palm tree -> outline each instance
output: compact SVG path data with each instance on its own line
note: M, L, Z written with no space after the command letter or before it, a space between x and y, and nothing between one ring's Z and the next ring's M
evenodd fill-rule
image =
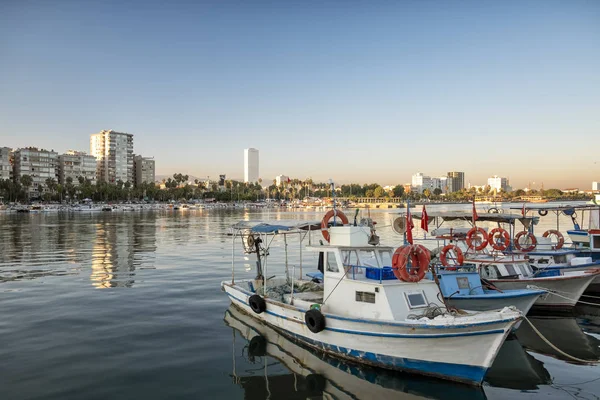
M23 175L22 177L21 175L20 182L23 187L24 187L27 193L27 197L29 197L29 189L33 183L33 180L31 176L29 175Z

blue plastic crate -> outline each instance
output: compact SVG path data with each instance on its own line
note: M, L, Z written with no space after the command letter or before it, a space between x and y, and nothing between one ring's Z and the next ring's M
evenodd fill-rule
M391 267L386 266L381 269L380 268L366 267L366 278L374 280L392 280L396 278Z

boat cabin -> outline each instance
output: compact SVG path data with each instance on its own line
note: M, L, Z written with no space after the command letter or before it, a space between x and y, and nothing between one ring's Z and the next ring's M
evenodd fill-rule
M324 302L323 309L326 312L336 313L350 316L388 320L405 320L409 314L419 314L432 304L444 307L438 298L439 290L434 281L427 278L415 283L401 281L394 275L392 267L392 256L395 249L387 246L373 246L368 244L369 232L362 227L347 226L330 228L331 241L329 245L307 247L308 251L322 252L324 256L323 287Z

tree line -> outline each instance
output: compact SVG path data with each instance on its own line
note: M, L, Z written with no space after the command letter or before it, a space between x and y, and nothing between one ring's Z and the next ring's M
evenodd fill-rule
M81 176L75 181L69 177L63 185L51 178L37 185L38 195L31 198L48 202L73 202L89 199L96 201L179 201L200 200L223 201L254 201L267 199L286 200L303 199L307 197L324 198L332 198L331 184L322 182L315 182L311 179L304 180L292 179L278 183L275 178L268 187L262 187L262 178L256 183L248 183L232 180L225 180L222 185L214 181L208 183L196 179L189 183L189 176L177 173L159 183L143 183L134 187L130 182L118 181L114 183L99 182L95 184ZM490 193L490 187L465 189L455 192L443 194L441 189L425 189L423 193L405 192L403 185L397 185L386 191L380 184L374 183L360 185L353 183L337 186L334 195L352 200L362 197L387 198L399 198L406 200L451 201L455 202L468 201L479 195L486 195ZM0 180L0 200L7 202L26 202L30 200L28 194L33 184L33 178L24 174L19 180ZM493 195L504 200L515 200L525 195L537 195L550 199L566 199L583 200L591 198L586 194L567 194L557 189L524 191L520 189L512 192L498 191Z

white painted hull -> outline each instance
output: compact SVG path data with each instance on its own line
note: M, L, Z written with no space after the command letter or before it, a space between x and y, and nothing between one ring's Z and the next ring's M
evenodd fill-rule
M333 363L325 359L321 355L310 350L285 337L277 330L272 328L250 315L242 311L236 306L231 306L224 316L227 325L239 331L244 338L249 341L248 347L249 351L253 343L259 343L264 344L264 353L280 361L294 374L305 378L306 382L317 376L322 377L322 390L323 398L356 400L389 399L400 397L408 399L437 398L485 398L484 393L476 388L433 380L424 380L417 382L409 376L396 376L392 377L380 371L375 375L369 373L369 379L358 369L349 364L337 361ZM380 376L384 385L377 383ZM271 377L266 376L267 384ZM521 353L527 354L521 348ZM440 397L441 392L445 396Z
M529 287L538 288L548 291L548 293L538 298L534 305L537 307L554 307L569 308L574 306L590 284L599 274L595 274L582 272L574 272L561 276L555 277L512 279L488 280L500 289L525 289Z
M314 333L310 331L304 321L305 310L286 304L267 299L267 311L259 314L254 313L248 304L248 299L253 294L237 286L225 282L221 285L236 306L256 318L279 330L285 335L301 341L309 346L336 356L367 364L390 369L408 371L476 385L480 385L506 337L520 318L516 312L479 314L475 319L462 318L466 323L460 323L461 317L443 323L431 322L388 321L347 318L327 313L324 306L323 311L326 321L326 328L322 332Z
M533 295L517 297L509 299L505 298L483 299L479 299L461 298L457 296L447 299L448 304L464 310L479 311L485 311L501 309L505 307L512 306L516 308L526 315L540 296L539 294L533 293Z

